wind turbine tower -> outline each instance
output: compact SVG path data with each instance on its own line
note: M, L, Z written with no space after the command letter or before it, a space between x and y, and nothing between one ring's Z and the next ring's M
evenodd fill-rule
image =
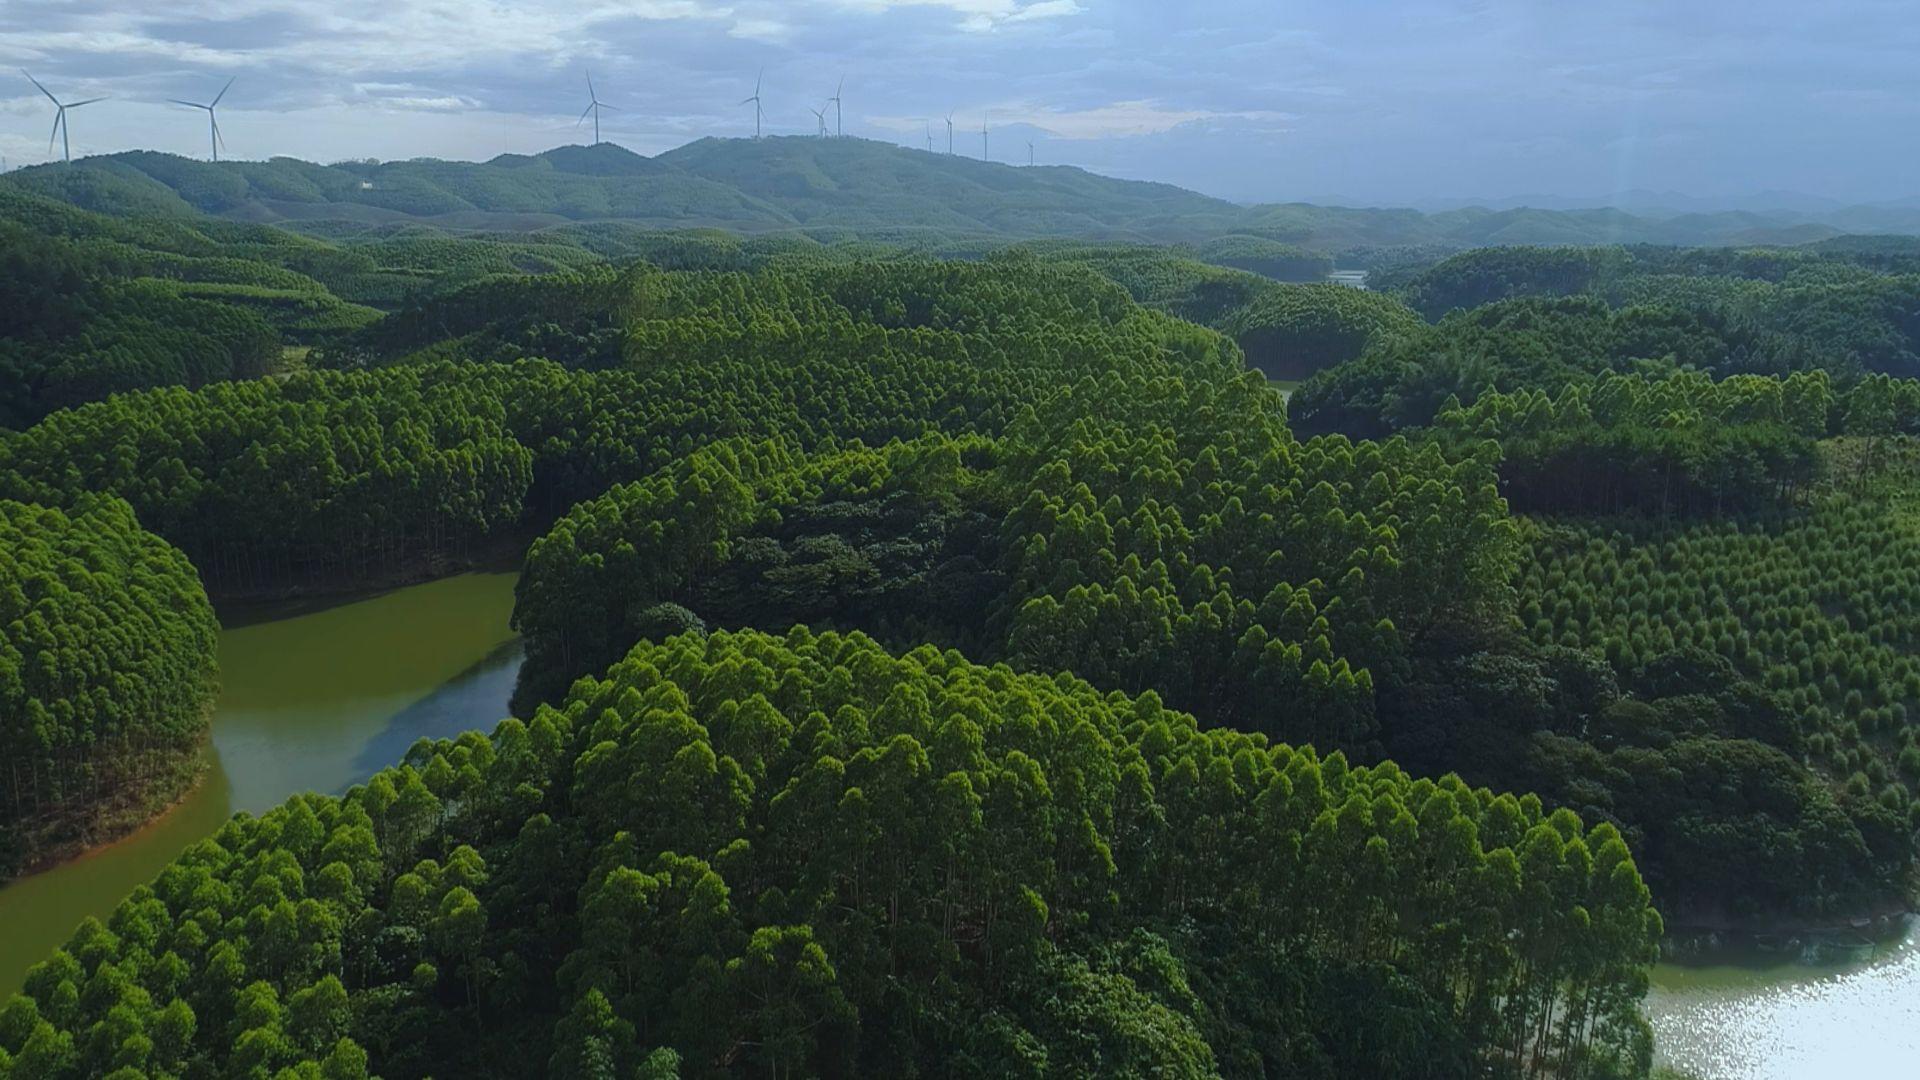
M836 93L828 100L834 105L836 116L835 133L836 137L843 137L844 133L841 106L841 95L844 88L845 79L843 74L836 88Z
M1029 151L1029 167L1034 166L1034 145L1030 139L1027 143L1027 147Z
M57 107L56 118L49 141L49 154L57 137L62 144L63 161L71 163L70 142L70 130L67 120L68 110L101 101L105 97L89 99L63 104L23 68L22 73Z
M576 129L591 115L594 123L594 145L598 145L601 141L600 132L600 110L620 111L615 107L598 101L596 91L591 79L590 68L586 73L586 80L589 88L590 104L576 123Z
M224 138L218 127L215 112L217 105L234 83L236 77L230 77L227 83L211 102L205 104L176 99L168 99L173 103L206 111L209 116L211 161L219 162L219 151L224 142Z
M947 132L947 154L952 155L954 151L954 142L953 113L950 111L945 120Z
M933 153L933 141L931 133L931 127L930 120L927 120L925 127L927 149L929 153Z
M755 127L755 140L761 139L762 118L763 114L761 96L761 91L764 74L764 68L756 79L755 93L750 97L741 101L741 106L750 103L754 105Z
M983 162L990 160L988 150L989 145L988 140L988 120L987 116L983 115L982 133L983 145L983 151L982 158Z

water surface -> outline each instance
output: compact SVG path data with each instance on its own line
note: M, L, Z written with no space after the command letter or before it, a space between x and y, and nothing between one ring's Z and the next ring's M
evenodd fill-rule
M87 914L104 918L135 887L150 880L187 846L213 833L235 812L259 813L302 791L336 793L400 758L415 739L490 728L504 715L520 659L519 646L508 628L515 574L466 574L308 613L235 625L219 635L222 691L213 717L208 775L176 809L128 838L0 889L0 1000L18 988L27 969L62 943Z
M1707 966L1659 964L1644 1008L1655 1031L1657 1060L1700 1080L1801 1080L1830 1077L1852 1080L1909 1080L1920 1075L1920 928L1909 928L1907 934L1860 963L1732 962Z

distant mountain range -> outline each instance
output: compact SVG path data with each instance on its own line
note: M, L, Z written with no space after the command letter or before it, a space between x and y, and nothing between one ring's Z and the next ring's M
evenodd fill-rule
M1165 184L1115 179L1069 166L1017 167L866 140L779 137L757 140L706 138L652 158L609 144L561 147L536 155L505 155L480 163L426 159L322 165L287 158L211 163L142 150L17 170L0 180L89 209L120 215L204 215L302 228L422 223L449 230L525 231L578 222L616 220L663 228L714 227L750 232L804 230L895 236L912 233L1173 242L1245 234L1331 251L1390 246L1472 247L1499 244L1797 245L1849 234L1920 235L1920 202L1845 207L1782 194L1776 209L1714 209L1680 196L1653 192L1626 192L1623 206L1516 205L1464 206L1426 210L1340 207L1300 203L1242 206Z
M1847 208L1847 202L1798 192L1768 191L1729 197L1699 197L1678 192L1632 189L1604 195L1569 196L1539 193L1496 197L1424 198L1413 201L1414 208L1430 212L1472 207L1495 209L1531 208L1560 210L1607 208L1625 210L1640 216L1669 217L1687 213L1711 213L1725 211L1748 211L1764 213L1824 213Z

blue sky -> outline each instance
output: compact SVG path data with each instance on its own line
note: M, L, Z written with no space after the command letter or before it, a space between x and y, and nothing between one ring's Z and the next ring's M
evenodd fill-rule
M769 131L805 134L842 72L847 133L922 146L928 117L944 150L943 116L955 113L956 150L978 155L983 118L997 159L1065 163L1132 178L1163 180L1245 202L1309 198L1363 204L1413 204L1526 195L1579 198L1644 187L1737 205L1771 189L1863 202L1920 195L1920 24L1913 1L1487 0L1483 2L1176 0L433 0L0 0L0 65L27 69L66 98L112 96L72 114L76 154L142 147L205 155L205 122L165 98L205 99L236 75L222 118L231 156L482 158L579 140L588 66L608 103L604 136L647 154L705 135L751 134L751 108L737 105L764 66ZM18 75L0 85L0 150L12 166L46 159L53 107Z

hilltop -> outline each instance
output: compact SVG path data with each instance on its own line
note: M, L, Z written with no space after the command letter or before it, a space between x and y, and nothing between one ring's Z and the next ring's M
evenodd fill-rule
M503 155L482 163L430 159L321 165L290 159L210 163L142 150L86 159L71 167L41 166L10 174L10 180L39 193L104 213L177 216L203 213L262 223L346 220L370 224L420 222L456 229L526 230L574 222L616 220L661 227L717 227L754 232L818 226L1014 236L1047 235L1174 240L1232 232L1246 213L1235 205L1166 185L1115 180L1073 168L1022 169L862 140L779 137L757 141L705 139L652 159L612 144L561 147L536 155Z
M305 228L423 224L451 230L528 231L581 222L619 221L652 228L716 227L735 231L832 230L872 235L929 234L1009 238L1054 237L1167 243L1245 234L1332 251L1363 247L1637 243L1716 245L1801 244L1853 232L1920 233L1920 213L1878 208L1802 211L1641 214L1619 209L1462 208L1439 212L1285 204L1242 206L1166 184L1117 179L1070 166L1021 167L865 140L788 136L756 140L705 138L652 158L609 143L467 162L426 159L322 165L289 158L211 163L142 150L16 170L4 182L88 209L121 216L216 217Z

